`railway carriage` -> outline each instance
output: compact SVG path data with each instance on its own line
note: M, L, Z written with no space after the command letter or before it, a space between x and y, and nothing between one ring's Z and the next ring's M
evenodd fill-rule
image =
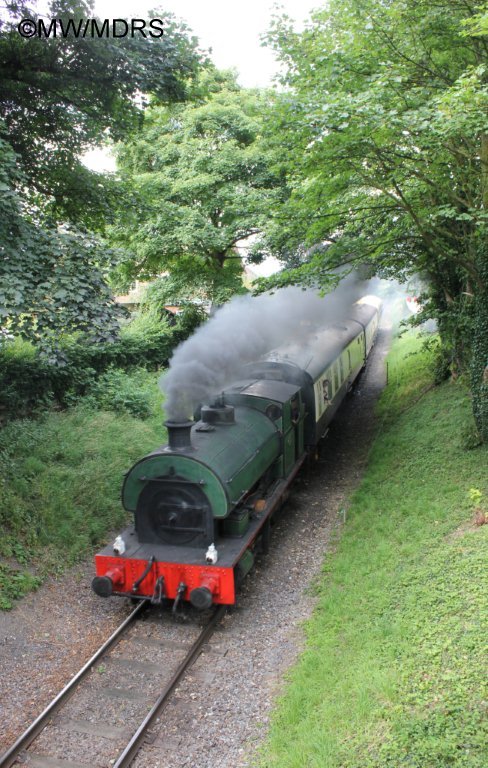
M272 516L277 512L296 473L325 432L336 411L364 365L377 333L381 302L375 297L366 297L352 307L346 319L308 334L305 342L291 343L236 371L236 380L210 402L199 407L193 421L166 422L169 442L135 464L125 476L122 493L123 506L134 515L133 522L113 543L96 555L96 575L91 585L97 594L104 597L114 594L161 603L166 597L174 601L174 609L181 600L188 600L201 610L214 604L234 604L237 586L252 567L257 546L267 549Z

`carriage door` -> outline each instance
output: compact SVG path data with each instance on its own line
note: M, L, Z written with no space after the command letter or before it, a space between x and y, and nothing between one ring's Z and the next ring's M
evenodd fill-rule
M305 406L302 402L300 392L298 391L291 400L291 413L292 423L294 427L295 439L295 455L297 459L304 453L304 430L305 410Z

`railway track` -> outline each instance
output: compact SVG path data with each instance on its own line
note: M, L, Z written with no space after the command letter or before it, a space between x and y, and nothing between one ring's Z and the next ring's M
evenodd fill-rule
M0 768L8 768L16 764L26 764L35 768L95 768L99 767L124 768L130 765L143 743L151 726L162 711L177 684L208 641L226 610L225 606L216 607L203 628L171 623L168 615L166 625L150 617L145 621L136 622L147 603L141 602L28 728L0 758Z

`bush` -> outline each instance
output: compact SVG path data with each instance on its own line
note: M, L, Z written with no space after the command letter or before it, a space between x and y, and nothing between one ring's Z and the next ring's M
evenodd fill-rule
M53 404L63 408L72 405L82 396L89 394L98 378L111 369L129 370L138 367L154 370L167 365L174 348L194 330L198 318L185 317L172 328L163 325L163 332L133 333L127 332L115 342L84 346L73 341L63 346L63 365L53 365L35 354L29 346L11 349L7 347L0 349L0 419L5 420L24 416Z
M117 412L125 412L142 419L148 418L153 412L145 389L133 381L123 370L113 369L100 376L91 389L88 397L89 403L100 409Z
M452 353L444 347L439 347L436 352L433 362L434 366L433 369L434 377L434 381L436 385L440 384L451 376L452 358Z

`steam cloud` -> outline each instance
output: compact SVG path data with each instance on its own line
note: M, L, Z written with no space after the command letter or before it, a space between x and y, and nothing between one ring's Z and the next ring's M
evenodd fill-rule
M282 289L273 294L266 294L255 297L249 295L236 297L223 307L188 339L177 348L170 362L170 370L159 380L160 387L166 394L165 407L168 419L177 421L190 418L197 403L205 402L236 378L236 371L243 365L258 359L266 353L290 341L299 342L310 334L311 330L345 318L351 304L367 292L367 284L351 276L343 279L335 291L322 298L314 291L291 287Z

